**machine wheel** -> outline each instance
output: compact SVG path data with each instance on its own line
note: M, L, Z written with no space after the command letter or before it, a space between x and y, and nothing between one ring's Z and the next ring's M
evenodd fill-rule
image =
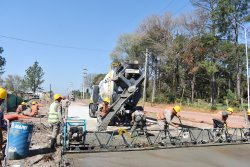
M94 108L94 104L90 104L89 109L89 116L92 118L96 118L96 112L94 110L95 106Z

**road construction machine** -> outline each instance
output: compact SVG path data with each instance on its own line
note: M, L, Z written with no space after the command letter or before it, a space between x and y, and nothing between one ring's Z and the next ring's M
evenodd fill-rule
M144 80L144 74L141 69L137 60L133 62L121 64L119 63L113 63L109 72L105 77L99 84L92 87L91 102L89 105L89 113L90 117L96 117L99 105L107 96L110 100L109 108L108 110L108 114L102 119L102 123L99 130L105 130L108 125L128 125L131 121L131 116L135 109L141 97L141 86Z

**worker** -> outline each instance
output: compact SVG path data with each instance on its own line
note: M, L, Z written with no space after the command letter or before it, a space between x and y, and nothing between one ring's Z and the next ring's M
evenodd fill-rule
M4 157L3 154L2 147L3 139L2 128L4 128L4 114L0 106L0 124L1 122L0 131L0 166L2 166L1 161ZM2 105L2 104L7 97L7 92L4 88L0 88L0 105Z
M17 113L19 114L23 114L25 111L26 109L27 111L28 107L27 103L23 102L19 105L18 106L16 110Z
M213 121L213 125L214 129L217 128L227 128L227 121L229 113L227 111L223 111L223 113L222 111L220 117L217 117L212 119Z
M143 110L143 107L139 106L137 106L135 111L132 114L132 121L133 125L131 129L131 130L133 136L133 133L139 126L141 130L146 130L146 118L145 114Z
M60 94L55 94L54 97L54 101L50 106L50 108L48 116L48 122L51 124L52 128L52 136L50 146L50 148L54 149L56 145L56 140L60 130L61 124L63 122L62 117L62 112L61 99L62 99Z
M249 124L250 122L250 109L248 109L247 114Z
M98 107L97 118L97 129L99 129L100 124L101 126L102 120L107 114L108 112L108 107L110 102L110 98L108 97L106 97L103 101Z
M31 106L31 108L26 109L28 110L23 111L23 115L30 116L30 117L34 117L38 115L39 108L39 104L35 101L32 101Z
M62 109L63 111L62 112L64 116L64 117L68 117L68 108L70 104L70 101L64 96L62 96L62 100L61 101L62 105Z
M180 117L179 113L181 110L180 106L176 105L178 106L173 107L172 110L167 110L169 109L159 111L157 114L157 122L160 128L160 130L164 130L168 128L169 125L174 126L172 127L178 128L178 125L172 122L172 119L175 117L181 118Z
M232 107L229 107L229 109L228 107L226 111L219 111L215 116L213 119L214 120L215 118L215 122L217 120L221 120L221 121L226 118L227 121L228 117L228 116L233 114L234 110Z

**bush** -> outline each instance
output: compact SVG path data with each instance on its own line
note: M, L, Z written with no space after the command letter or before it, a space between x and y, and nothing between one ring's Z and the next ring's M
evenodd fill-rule
M170 104L175 103L175 97L171 92L168 96L168 101L166 102Z
M211 110L217 110L217 107L215 106L211 106Z

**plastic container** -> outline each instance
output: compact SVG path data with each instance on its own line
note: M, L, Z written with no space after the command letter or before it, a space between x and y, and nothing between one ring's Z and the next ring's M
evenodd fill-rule
M8 159L12 160L13 159L18 159L25 158L27 155L29 151L29 148L31 140L33 128L33 126L34 125L25 123L17 122L12 122L9 134L9 140L8 155Z

